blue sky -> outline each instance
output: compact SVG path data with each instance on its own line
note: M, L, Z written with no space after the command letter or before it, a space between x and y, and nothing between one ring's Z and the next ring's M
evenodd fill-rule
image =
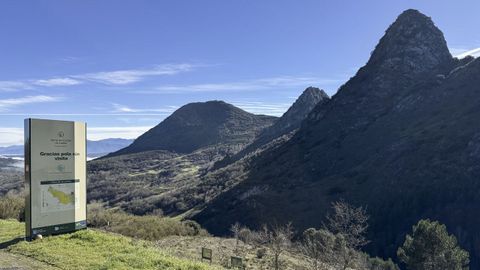
M189 102L213 100L225 100L253 113L281 115L307 86L316 86L322 88L331 95L367 61L370 53L386 29L404 9L415 8L430 16L444 33L452 53L457 55L480 47L480 38L478 14L480 2L476 1L286 1L279 0L259 1L181 1L84 1L0 1L0 8L0 135L0 146L23 143L23 119L29 117L87 121L89 128L89 139L99 139L113 137L133 138L155 125L179 107Z

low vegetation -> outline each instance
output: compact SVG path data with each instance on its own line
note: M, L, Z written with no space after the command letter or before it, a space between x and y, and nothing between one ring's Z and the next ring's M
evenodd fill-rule
M24 174L21 172L16 171L3 168L0 168L0 196L3 196L8 193L13 191L20 192L22 189L24 185Z
M207 236L208 232L195 222L190 220L182 221L176 219L154 215L136 216L129 214L117 209L106 209L99 203L93 203L88 206L89 210L88 220L90 226L112 232L139 239L150 240L157 240L165 237L174 235L179 236Z
M400 270L398 266L389 259L371 258L360 249L369 242L365 237L368 226L368 216L364 208L356 208L342 201L332 204L332 211L322 228L309 228L299 235L290 224L279 226L263 226L260 230L255 231L236 223L230 228L234 238L224 238L212 237L195 222L162 217L160 212L156 215L134 216L117 209L106 209L99 203L89 204L89 225L95 228L58 236L53 236L32 242L17 241L24 235L24 225L15 219L0 220L0 241L5 249L0 251L0 259L9 254L28 257L40 263L64 269L211 269L223 267L231 267L231 256L241 258L245 269L292 269L315 270L329 269L382 270ZM444 269L461 270L468 269L469 253L458 246L456 238L448 233L445 226L435 221L421 220L413 229L412 234L406 236L405 242L398 250L398 257L408 270L423 270ZM212 265L201 264L200 250L205 247L213 250ZM2 201L14 202L20 197L13 195L2 197Z
M222 152L214 148L210 148L183 155L162 151L153 151L96 160L88 162L88 171L89 183L88 188L89 200L106 202L113 207L119 207L127 212L137 215L151 214L155 210L160 208L167 214L178 214L188 210L194 203L175 199L169 194L190 184L198 184L200 175L212 162L223 156Z
M331 212L326 217L322 228L309 228L302 233L296 232L290 223L277 226L262 226L260 230L255 231L236 223L231 228L232 238L222 238L210 237L207 231L194 221L168 217L164 217L160 208L148 215L138 216L126 212L119 207L107 208L100 202L91 202L88 206L88 224L95 230L87 230L60 236L50 237L31 243L24 242L16 243L24 233L24 226L17 221L23 220L24 210L24 193L16 191L12 191L0 197L0 243L10 253L0 250L0 258L8 256L25 256L33 258L29 263L36 265L36 261L64 269L71 269L78 264L77 269L211 269L209 266L192 262L200 260L200 251L203 246L214 250L213 264L224 267L231 267L230 257L234 256L242 259L243 265L249 269L292 269L319 270L323 269L388 270L400 270L398 266L389 259L372 258L361 250L370 241L366 238L369 218L365 209L361 207L356 208L343 201L333 203ZM435 221L421 220L413 229L397 252L399 259L408 270L423 270L444 269L461 270L468 269L470 254L458 246L457 239L448 233L445 226ZM11 263L15 258L9 257ZM83 246L89 247L81 250Z
M200 270L215 269L215 267L200 263L177 258L166 254L154 247L150 242L138 240L115 234L94 230L83 230L74 233L57 236L45 237L44 239L31 242L26 242L22 241L7 248L8 252L29 257L61 269L153 269ZM24 225L16 221L10 220L0 220L0 231L3 238L5 232L12 236L14 232L20 232ZM23 235L18 233L16 236Z
M208 232L202 228L198 223L190 220L181 221L181 220L168 217L163 217L161 211L154 211L151 215L137 216L127 213L120 209L105 209L101 203L94 202L88 205L88 223L90 227L98 228L103 230L117 233L134 238L148 240L157 240L167 236L175 235L180 236L207 236ZM20 221L24 221L24 193L10 192L0 198L0 219L14 219Z
M24 213L25 199L23 193L19 193L14 191L8 193L4 196L0 196L0 219L12 219L23 220Z

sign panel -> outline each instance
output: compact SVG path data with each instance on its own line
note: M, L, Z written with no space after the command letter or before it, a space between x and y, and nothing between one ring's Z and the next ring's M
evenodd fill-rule
M81 122L58 121L54 120L25 119L25 178L27 195L25 216L26 224L26 238L31 238L39 234L43 235L58 234L86 228L86 124Z
M232 268L236 268L243 269L244 267L242 260L242 258L233 256L231 258L231 264Z
M207 260L212 261L212 250L207 248L202 247L202 259L203 259Z

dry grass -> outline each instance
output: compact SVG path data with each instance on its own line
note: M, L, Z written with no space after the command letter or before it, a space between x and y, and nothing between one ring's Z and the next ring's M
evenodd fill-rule
M213 250L213 259L212 263L224 267L230 267L230 257L235 256L243 258L246 269L264 269L262 270L273 269L272 261L273 259L271 252L267 251L266 255L262 258L258 258L257 253L263 248L246 244L240 241L236 249L236 240L231 238L207 237L192 237L172 236L163 239L156 242L156 247L173 256L184 258L194 261L201 261L201 251L202 247L209 248ZM289 252L286 252L281 255L282 269L291 269L300 270L307 269L308 265L305 258L303 256Z

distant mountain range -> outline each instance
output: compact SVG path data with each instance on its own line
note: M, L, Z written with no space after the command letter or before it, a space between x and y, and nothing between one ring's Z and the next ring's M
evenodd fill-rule
M111 138L95 141L87 140L87 156L92 157L99 157L118 150L127 146L131 144L133 141L132 139ZM12 146L4 147L0 147L0 155L7 156L24 156L24 149L23 145L14 145Z
M9 156L23 156L24 154L24 146L22 145L11 145L13 146L1 147L0 148L0 155Z

